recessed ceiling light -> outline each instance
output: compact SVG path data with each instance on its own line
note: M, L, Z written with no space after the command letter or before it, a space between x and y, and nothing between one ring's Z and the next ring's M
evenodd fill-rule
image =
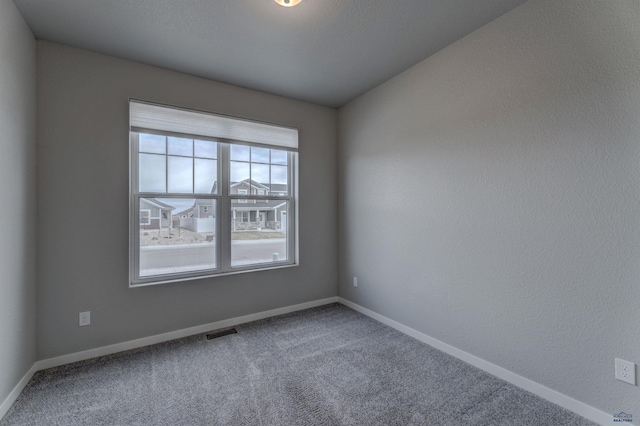
M291 7L295 6L301 2L301 0L273 0L277 3L282 6L287 7Z

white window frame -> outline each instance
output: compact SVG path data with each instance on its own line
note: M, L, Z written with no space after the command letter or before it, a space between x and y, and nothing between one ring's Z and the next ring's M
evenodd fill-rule
M138 125L146 119L131 116L130 132L130 287L135 287L175 282L295 266L299 265L298 234L298 172L297 149L297 129L257 122L181 108L148 103L131 99L130 106L134 103L160 113L176 111L188 117L195 116L210 117L214 120L225 120L224 132L230 129L229 122L247 126L248 132L253 132L253 141L242 140L243 132L236 132L241 138L215 137L208 133L210 130L197 123L193 127L193 132L187 133L188 127L180 128L184 121L175 125L181 132L154 128L153 118L149 119L150 127ZM140 277L139 270L139 260L140 228L145 224L140 224L139 205L141 198L192 198L197 199L208 198L215 199L216 227L216 268L203 271L197 271ZM217 194L201 194L145 193L139 191L138 170L138 137L139 133L147 133L190 138L217 142L218 146L217 164L218 176ZM231 258L232 198L245 203L249 200L262 200L266 201L276 199L288 202L288 217L296 220L287 220L287 247L288 259L281 261L239 266L231 266ZM239 144L288 151L288 170L289 194L285 196L230 194L230 144ZM270 128L275 128L275 135L284 141L270 142L267 133ZM165 126L166 120L158 120L158 127ZM295 146L289 139L295 130ZM278 134L279 129L286 129Z

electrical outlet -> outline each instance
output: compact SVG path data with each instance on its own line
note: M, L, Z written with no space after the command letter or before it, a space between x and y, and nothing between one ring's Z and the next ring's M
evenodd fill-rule
M353 285L354 287L358 287L358 278L354 276L353 279Z
M90 311L85 311L87 312L80 312L79 315L79 326L86 326L90 325Z
M635 369L636 365L631 362L616 358L615 361L615 378L621 381L634 385L636 385L636 374Z

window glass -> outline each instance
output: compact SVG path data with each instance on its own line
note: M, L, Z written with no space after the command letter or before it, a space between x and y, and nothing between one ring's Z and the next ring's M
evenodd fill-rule
M195 157L215 159L217 158L217 143L208 141L198 140L194 140L194 155Z
M193 193L193 159L184 157L168 156L168 192L179 193Z
M250 170L249 163L230 161L230 182L232 185L245 180L249 180L250 176Z
M289 261L288 245L288 227L287 223L288 201L284 200L250 200L249 204L242 203L247 200L236 199L231 201L231 266L236 267L285 262Z
M237 192L238 195L248 195L248 189L238 189ZM247 199L240 199L236 202L241 203L247 203Z
M250 161L250 147L243 145L231 145L230 154L230 159L233 161Z
M166 169L165 156L163 155L147 154L140 153L139 156L139 192L166 192Z
M229 273L241 270L283 266L295 263L295 240L291 231L295 228L288 218L295 218L295 200L290 179L298 174L295 169L297 153L257 146L219 142L194 138L131 132L131 162L134 173L131 180L132 231L131 238L131 285L150 284Z
M288 181L288 166L281 166L271 165L271 180L273 195L287 195L289 190Z
M191 139L180 138L172 137L168 137L168 154L171 155L189 156L189 157L193 156L193 140Z
M258 195L262 189L264 195L285 196L289 196L289 174L288 155L287 151L270 149L261 147L249 147L242 145L230 145L231 157L231 176L230 181L231 189L230 194L238 193L232 188L242 181L251 182L252 189L249 194Z
M215 185L217 181L217 161L215 160L196 158L194 161L194 177L195 193L209 193L213 194L217 193L217 185Z
M139 140L139 151L149 153L166 154L166 136L161 135L145 134L141 134Z
M140 224L143 225L148 225L151 223L150 218L150 210L146 209L141 209L140 212Z
M251 162L256 163L256 162L261 163L269 163L270 151L270 150L266 148L256 147L251 147Z
M139 198L140 217L149 217L148 224L140 225L139 234L139 277L146 277L216 269L216 218L214 213L216 209L216 200L212 199L184 198Z
M287 153L286 151L278 150L273 150L272 148L271 153L271 163L274 164L286 165L288 160L287 159Z
M213 142L145 134L140 134L140 141L145 140L145 150L161 152L165 150L165 139L168 139L168 151L174 155L139 153L139 175L138 179L140 192L169 193L187 193L218 194L218 184L217 143ZM194 154L199 155L203 158L193 158Z
M269 164L255 164L251 163L251 177L253 181L263 185L268 188L270 183ZM255 189L252 193L256 193Z

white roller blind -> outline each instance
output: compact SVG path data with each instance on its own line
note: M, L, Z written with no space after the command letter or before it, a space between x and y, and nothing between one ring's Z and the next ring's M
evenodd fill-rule
M298 129L286 127L208 113L130 100L130 128L134 131L150 130L171 132L189 135L228 139L245 142L274 146L292 150L298 150Z

